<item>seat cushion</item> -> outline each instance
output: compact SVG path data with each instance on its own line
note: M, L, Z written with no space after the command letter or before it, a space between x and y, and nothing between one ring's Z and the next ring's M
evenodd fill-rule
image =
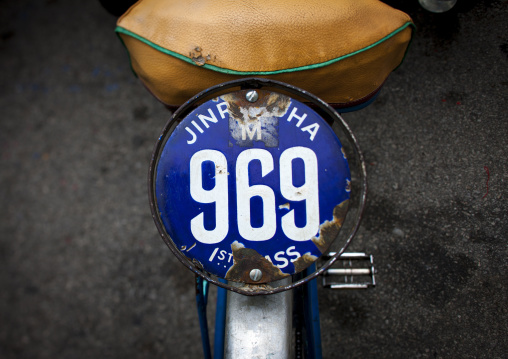
M354 106L368 100L376 93L387 77L402 62L412 35L413 27L409 16L377 0L290 0L284 1L252 0L141 0L132 6L118 21L116 30L128 50L133 70L153 95L168 105L178 106L199 92L213 85L243 77L266 77L298 86L339 107Z

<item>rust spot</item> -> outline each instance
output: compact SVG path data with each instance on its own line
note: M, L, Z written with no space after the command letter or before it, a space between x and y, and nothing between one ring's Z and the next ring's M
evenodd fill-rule
M222 96L223 100L227 102L229 115L240 123L244 124L248 122L253 122L257 121L259 117L264 117L268 116L273 117L280 117L285 114L290 104L291 99L285 95L261 90L257 90L259 97L258 101L254 104L246 100L246 91L240 91Z
M334 208L332 221L326 221L321 224L318 237L313 237L312 240L321 252L324 253L337 236L341 228L345 218L348 208L349 200L345 200Z
M241 288L243 291L250 292L269 291L273 289L274 288L267 284L258 284L254 285L248 284L244 284Z
M227 167L224 167L220 165L216 165L216 173L222 174L225 173L229 175L229 173L227 171Z
M293 264L295 268L295 273L298 273L302 271L317 260L319 258L309 253L306 253L293 262Z
M278 147L278 121L287 111L291 103L291 99L284 95L267 91L257 90L258 94L258 100L254 103L249 102L246 98L247 89L220 96L226 102L229 115L229 124L230 134L238 146L245 147L251 147L254 141L260 141L264 143L266 147Z
M192 263L193 263L195 267L201 270L204 268L200 261L199 261L196 259L192 259Z
M241 244L236 241L231 244L234 263L233 265L226 274L225 279L238 282L253 284L259 284L271 282L287 277L290 274L286 274L264 257L254 250L249 248L246 248ZM259 269L262 273L262 279L258 282L251 281L250 272L254 269Z

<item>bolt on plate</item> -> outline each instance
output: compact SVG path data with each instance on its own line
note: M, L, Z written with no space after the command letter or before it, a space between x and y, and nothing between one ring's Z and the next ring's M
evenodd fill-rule
M261 270L257 269L254 269L250 271L250 277L253 281L257 282L262 278L262 274Z
M246 92L246 98L249 102L253 103L257 101L259 97L258 92L254 90L253 90Z

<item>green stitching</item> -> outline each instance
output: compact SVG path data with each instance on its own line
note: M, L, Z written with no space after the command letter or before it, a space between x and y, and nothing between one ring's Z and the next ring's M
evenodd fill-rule
M414 26L413 22L407 22L402 26L374 43L366 47L343 56L320 63L293 68L269 71L240 71L223 68L214 65L206 64L199 67L201 67L218 72L235 75L245 75L249 76L254 75L271 75L283 73L287 73L307 70L314 69L326 66L353 56L370 49L394 36L405 29L409 26ZM132 37L148 45L161 52L197 66L190 58L170 50L164 48L118 25L115 30L118 33L122 33Z
M127 51L127 54L129 58L129 62L130 68L136 78L139 76L137 74L133 67L132 62L131 56L129 51L123 40L119 34L118 31L116 34L125 50ZM116 30L115 31L116 33Z

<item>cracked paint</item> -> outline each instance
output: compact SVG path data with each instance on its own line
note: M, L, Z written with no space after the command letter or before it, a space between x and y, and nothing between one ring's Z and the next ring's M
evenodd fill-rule
M253 249L247 248L242 244L235 240L231 245L234 263L226 274L225 279L240 282L251 284L258 284L272 282L289 276L289 274L284 273L263 256ZM256 282L250 278L250 272L254 269L259 269L262 273L262 278Z
M278 208L281 209L285 209L290 210L290 204L289 202L287 203L281 205L280 204Z
M293 262L293 264L295 269L295 273L301 272L313 263L318 259L318 257L313 255L309 252L310 253L306 253Z
M335 239L337 236L341 228L347 213L349 202L349 200L346 200L334 207L333 214L333 219L330 221L327 220L320 225L319 232L318 236L311 238L313 242L322 253L324 253Z
M290 98L284 95L266 91L258 90L259 98L255 103L248 102L245 97L246 91L241 91L221 96L222 99L226 102L229 115L229 126L230 134L236 145L243 147L251 147L254 141L259 141L264 143L266 147L277 147L279 142L278 139L278 132L279 118L285 115L291 102Z

